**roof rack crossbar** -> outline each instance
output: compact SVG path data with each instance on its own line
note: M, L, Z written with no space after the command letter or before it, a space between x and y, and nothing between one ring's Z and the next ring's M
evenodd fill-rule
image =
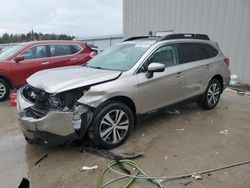
M179 39L196 39L205 40L209 40L211 39L207 36L209 35L204 34L200 34L186 33L179 33L175 34L171 34L163 36L159 37L161 36L141 36L131 37L125 40L124 39L124 43L126 41L130 41L142 39L154 39L158 41L170 40Z
M160 37L154 36L137 36L135 37L131 37L125 40L124 39L124 43L126 41L131 41L141 39L156 39Z
M204 34L200 34L186 33L181 33L177 34L172 34L166 35L161 37L158 41L168 40L181 39L198 39L205 40L209 40L211 39L207 36L209 35Z

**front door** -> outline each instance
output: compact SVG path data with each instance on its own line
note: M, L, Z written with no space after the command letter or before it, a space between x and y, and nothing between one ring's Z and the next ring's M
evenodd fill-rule
M162 107L173 104L183 99L183 93L182 89L183 85L183 79L182 72L178 65L178 60L175 45L171 45L167 44L169 45L164 45L155 50L153 54L149 57L140 69L138 75L137 73L138 80L139 94L141 99L140 105L140 109L141 113L144 113L156 110ZM148 65L153 62L165 64L166 67L164 72L158 72L154 74L152 78L147 78L146 75Z
M48 67L49 61L49 57L50 55L48 51L48 46L44 45L38 45L40 46L35 46L27 49L18 56L24 56L24 60L23 61L15 62L11 63L11 68L13 73L14 83L17 83L17 87L26 83L26 79L33 74L41 70L49 68Z

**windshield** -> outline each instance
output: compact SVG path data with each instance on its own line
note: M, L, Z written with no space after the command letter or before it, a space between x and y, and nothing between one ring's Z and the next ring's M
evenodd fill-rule
M150 46L149 44L143 43L132 43L134 44L128 43L122 43L117 45L116 45L106 50L92 59L87 63L87 66L93 68L104 69L113 70L126 71L133 67L140 58L147 50Z
M23 48L23 45L15 45L17 46L10 47L2 52L0 55L0 60L4 60L11 56L22 48Z

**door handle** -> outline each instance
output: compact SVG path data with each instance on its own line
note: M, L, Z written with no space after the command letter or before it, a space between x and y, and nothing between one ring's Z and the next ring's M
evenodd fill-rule
M182 75L182 72L178 72L176 75L176 77L182 77L183 73Z
M78 58L71 58L70 61L76 60Z
M45 65L49 64L49 62L42 62L41 65Z

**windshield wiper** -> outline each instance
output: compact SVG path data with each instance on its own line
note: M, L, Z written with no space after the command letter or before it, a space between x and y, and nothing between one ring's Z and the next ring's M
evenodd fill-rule
M97 69L105 69L101 67L99 66L95 66L97 67L93 66L88 66L86 67Z

